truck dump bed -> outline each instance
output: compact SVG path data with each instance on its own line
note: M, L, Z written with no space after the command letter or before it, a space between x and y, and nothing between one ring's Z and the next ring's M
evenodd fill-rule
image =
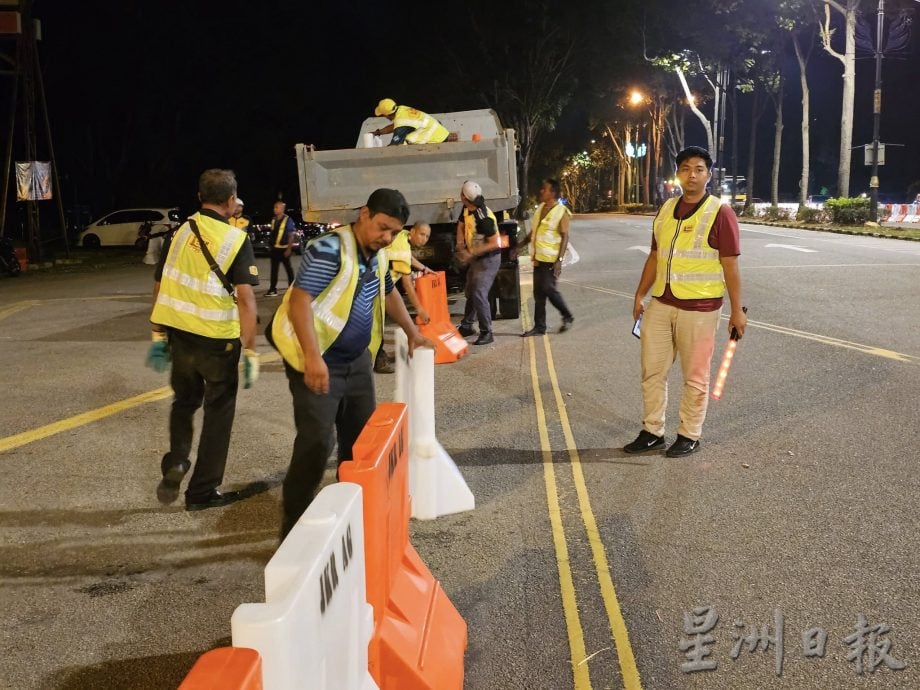
M412 208L409 222L447 223L457 221L461 208L459 196L463 181L473 179L481 185L488 205L494 211L514 209L519 203L514 131L502 128L495 112L490 109L433 115L450 131L458 135L459 141L436 144L390 146L363 148L364 135L389 124L388 119L375 117L364 120L358 139L359 148L321 151L304 144L295 144L304 221L325 223L348 223L356 218L356 210L363 205L372 191L381 187L397 188L404 194ZM389 139L388 135L382 138L385 145ZM474 133L479 140L473 141Z

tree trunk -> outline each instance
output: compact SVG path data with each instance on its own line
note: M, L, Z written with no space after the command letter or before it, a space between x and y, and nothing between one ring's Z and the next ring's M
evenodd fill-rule
M747 213L748 209L752 206L755 172L755 164L757 133L758 124L762 111L760 107L761 98L759 89L755 88L753 92L753 100L751 112L750 131L750 135L748 151L748 163L746 176L747 180L746 196L743 208L743 213Z
M846 45L844 59L843 89L841 119L841 133L838 178L838 197L848 197L850 189L850 174L855 85L855 53L856 9L848 9L846 16Z
M683 72L680 68L675 68L683 89L689 106L691 110L701 122L703 126L707 136L708 149L714 158L716 154L714 138L712 125L709 119L698 109Z
M793 44L799 68L799 72L802 95L802 110L801 133L802 155L802 167L799 188L799 206L804 207L807 201L810 172L810 92L807 77L807 57L802 48L798 36L793 33Z
M776 111L774 145L771 190L771 203L773 207L778 206L779 188L779 179L782 142L783 120L783 105L784 79L781 75L780 82L775 104L776 106Z

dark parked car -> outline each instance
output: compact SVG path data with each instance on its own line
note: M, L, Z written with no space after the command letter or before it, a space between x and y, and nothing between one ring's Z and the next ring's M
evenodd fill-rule
M249 233L255 254L268 254L274 243L274 238L272 234L272 216L256 213L250 218ZM296 254L302 254L304 243L317 236L326 230L325 225L317 223L310 223L302 220L302 216L298 210L288 210L287 215L291 218L295 225L294 245L293 249Z

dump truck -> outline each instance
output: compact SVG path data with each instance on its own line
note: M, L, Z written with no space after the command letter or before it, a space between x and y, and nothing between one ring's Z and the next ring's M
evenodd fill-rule
M382 187L397 188L405 195L411 209L408 225L424 220L432 226L432 234L428 244L419 254L419 259L433 269L446 271L448 289L459 289L463 279L463 268L453 258L457 222L462 212L460 189L465 180L474 180L480 184L487 204L499 220L499 230L503 237L502 263L493 288L493 310L498 318L517 318L519 314L519 285L517 251L518 223L509 217L520 201L517 171L517 149L514 130L503 128L495 111L483 109L434 115L458 140L435 144L388 146L391 135L375 137L373 132L390 124L386 118L370 117L363 121L354 149L317 150L314 146L300 143L295 145L303 221L333 225L352 223L372 190Z

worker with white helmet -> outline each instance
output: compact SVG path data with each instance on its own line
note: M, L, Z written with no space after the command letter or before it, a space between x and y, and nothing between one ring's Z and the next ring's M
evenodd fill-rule
M375 136L393 133L390 145L395 145L404 143L411 144L441 143L449 139L450 133L438 120L428 114L409 106L399 105L392 99L385 98L380 100L374 112L375 116L388 118L392 122L385 127L374 131Z
M250 224L250 219L243 215L244 203L241 198L237 197L234 212L228 220L230 225L247 232Z
M463 338L474 335L473 321L478 318L479 336L473 345L485 345L493 342L491 309L488 296L500 266L500 248L497 219L491 210L487 208L481 186L474 181L465 181L461 190L461 199L464 209L458 221L456 239L456 253L458 260L468 266L465 291L466 303L464 315L458 329Z

